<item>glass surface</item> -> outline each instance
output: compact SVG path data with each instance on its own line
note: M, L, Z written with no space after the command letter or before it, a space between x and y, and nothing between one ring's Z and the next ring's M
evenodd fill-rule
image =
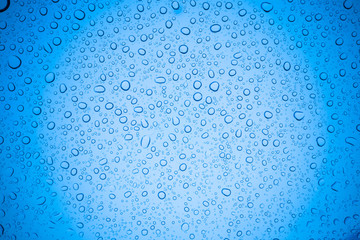
M360 44L360 1L321 1L297 0L279 1L206 1L182 0L172 1L14 0L0 0L0 239L22 240L35 239L99 239L121 240L126 239L335 239L360 239L360 86L359 56Z

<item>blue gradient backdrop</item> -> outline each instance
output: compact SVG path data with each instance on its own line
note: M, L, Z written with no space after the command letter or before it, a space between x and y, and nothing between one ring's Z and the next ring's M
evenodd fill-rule
M7 9L7 1L0 1L0 239L24 240L33 239L117 239L315 239L360 239L360 128L359 99L360 1L322 1L295 0L281 1L197 1L191 0L165 1L12 0Z

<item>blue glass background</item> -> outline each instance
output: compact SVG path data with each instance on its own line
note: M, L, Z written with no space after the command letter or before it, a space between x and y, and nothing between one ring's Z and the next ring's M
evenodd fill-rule
M360 18L358 1L307 1L302 0L274 1L106 1L76 0L28 1L12 0L8 9L0 13L0 239L348 239L360 239L360 194L359 187L360 155L359 72ZM0 9L5 8L7 1L0 0Z

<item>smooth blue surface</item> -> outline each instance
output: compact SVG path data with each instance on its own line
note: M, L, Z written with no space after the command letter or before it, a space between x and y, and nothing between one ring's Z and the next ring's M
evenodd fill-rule
M0 239L290 239L360 239L360 135L359 82L360 18L358 1L191 1L94 1L86 0L20 1L11 1L8 9L0 14ZM1 0L0 7L6 6L6 1Z

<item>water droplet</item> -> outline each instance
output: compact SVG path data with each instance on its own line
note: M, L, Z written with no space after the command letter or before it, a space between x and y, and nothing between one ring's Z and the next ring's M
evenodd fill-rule
M120 85L121 89L125 91L128 91L130 89L130 85L131 86L129 81L127 80L123 80Z
M284 61L283 67L285 71L289 71L291 67L291 65L287 60L285 63Z
M190 228L188 223L183 223L181 226L181 230L187 232L189 229Z
M187 35L188 35L192 32L191 31L188 27L182 27L184 28L180 28L182 29L180 30L182 34Z
M21 59L17 56L14 55L10 56L8 62L8 66L13 69L16 69L20 67L22 63Z
M264 113L264 117L267 119L271 119L273 117L273 113L269 111L265 111Z
M28 145L31 141L30 137L26 136L25 135L22 139L22 143L26 145Z
M219 87L219 83L216 81L212 81L214 82L210 83L209 88L213 91L215 92L218 91Z
M45 77L45 81L48 83L52 83L55 79L55 74L52 72L48 72L50 73L47 73Z
M85 12L81 10L76 10L74 13L74 17L79 20L83 20L85 17Z
M143 136L140 143L143 148L148 148L150 144L151 138L148 136Z
M271 3L267 2L262 2L261 5L262 10L266 12L268 12L272 11L273 7L273 5Z
M94 88L94 92L97 93L104 93L106 89L105 88L103 85L96 85Z
M164 84L166 81L167 80L163 77L159 77L155 78L155 83L162 84Z
M160 191L158 194L158 198L162 200L165 199L166 195L164 191Z
M183 54L186 54L188 51L188 46L186 45L180 45L179 48L179 52Z
M319 147L323 147L325 145L326 141L323 137L318 137L316 140L317 144Z
M231 190L227 188L223 188L221 191L221 192L224 196L229 197L231 194Z
M212 24L210 28L211 32L216 33L220 32L221 30L221 26L218 24L213 24L213 26Z
M294 117L297 121L302 121L300 120L304 119L305 116L303 112L301 111L295 111L293 115Z

